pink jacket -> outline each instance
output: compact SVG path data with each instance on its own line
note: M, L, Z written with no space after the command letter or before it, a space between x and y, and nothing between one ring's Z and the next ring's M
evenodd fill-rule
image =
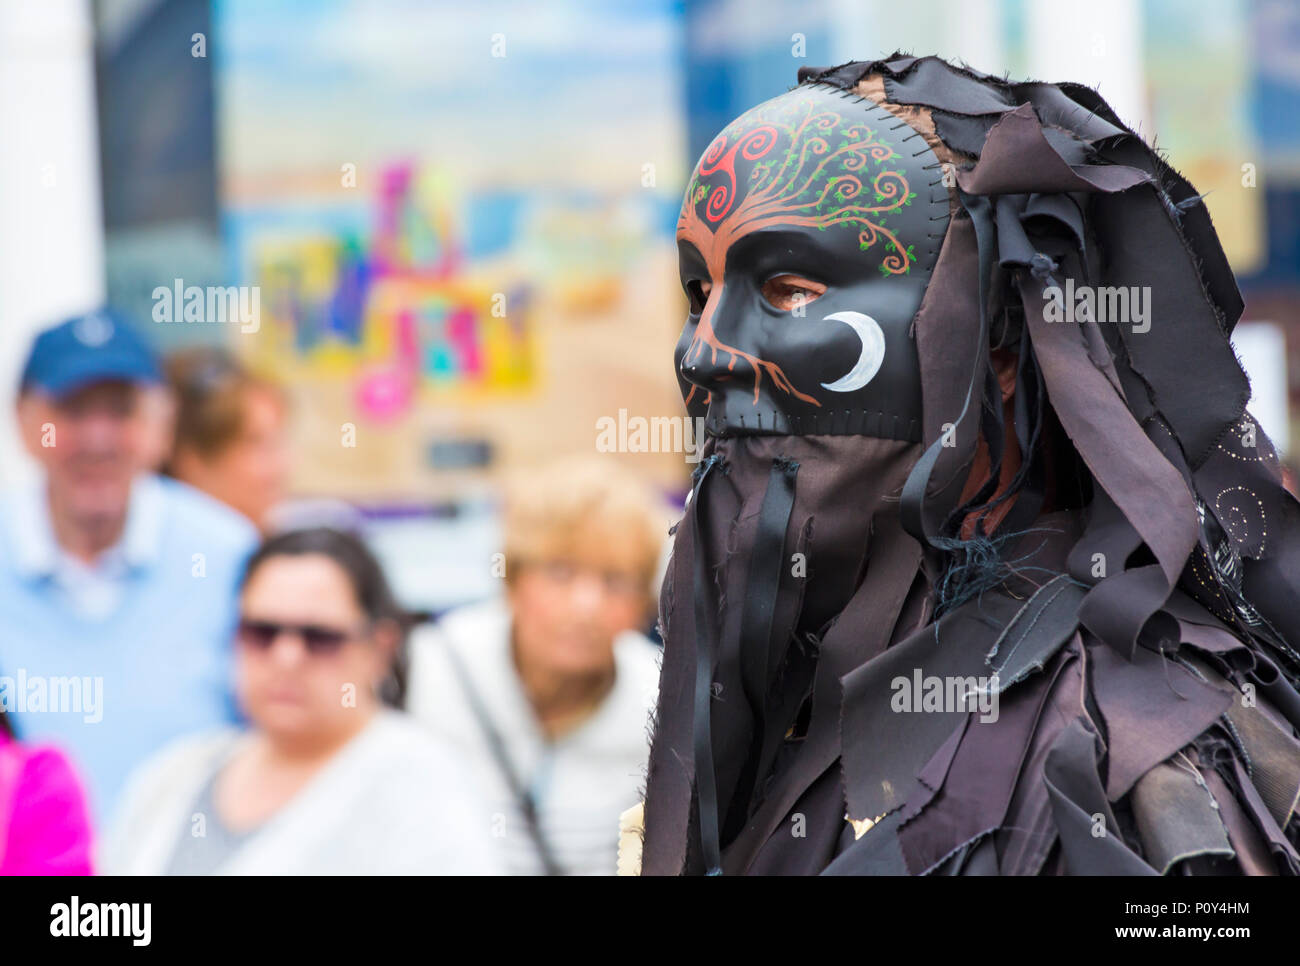
M88 875L92 873L92 838L83 794L79 782L66 758L57 750L47 747L28 748L0 734L0 875Z

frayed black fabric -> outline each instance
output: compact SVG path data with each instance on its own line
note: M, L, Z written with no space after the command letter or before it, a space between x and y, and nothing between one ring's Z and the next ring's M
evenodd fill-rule
M665 649L655 736L648 771L643 871L654 874L707 873L716 867L710 859L715 815L722 872L745 871L788 811L787 795L804 793L835 761L839 752L839 677L887 646L920 570L920 548L897 524L897 494L917 455L918 443L838 436L738 436L709 438L677 536L665 585L673 587L665 621Z

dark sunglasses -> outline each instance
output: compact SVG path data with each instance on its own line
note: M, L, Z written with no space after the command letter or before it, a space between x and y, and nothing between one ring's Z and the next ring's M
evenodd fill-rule
M259 620L241 619L237 626L237 637L240 642L255 650L269 650L279 635L287 633L300 637L308 653L312 655L325 655L337 653L343 645L356 636L355 632L313 625L298 625Z

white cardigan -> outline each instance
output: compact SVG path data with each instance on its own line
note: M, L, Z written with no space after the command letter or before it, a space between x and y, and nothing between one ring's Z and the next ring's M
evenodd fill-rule
M540 823L563 870L572 874L611 875L616 871L620 813L640 800L649 752L649 722L657 697L661 650L637 632L623 633L614 644L616 675L612 690L588 719L556 742L547 740L528 701L511 656L510 637L511 615L504 601L496 600L462 608L447 615L438 625L421 627L411 634L407 702L411 714L459 751L471 768L477 790L493 812L493 838L509 874L541 874L542 867L516 798L511 794L446 652L453 647L491 716L520 780L530 787L536 797Z
M275 815L236 848L216 874L248 875L383 874L493 874L501 871L490 841L490 816L468 793L461 761L401 713L383 709ZM249 734L233 729L178 739L138 769L128 783L117 818L103 842L99 866L107 874L162 874L180 836L189 825L189 812L203 786Z

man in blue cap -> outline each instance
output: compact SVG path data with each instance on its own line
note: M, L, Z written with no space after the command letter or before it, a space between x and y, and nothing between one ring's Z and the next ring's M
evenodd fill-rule
M235 618L235 587L240 567L257 540L253 528L236 513L190 487L152 474L161 446L158 413L166 392L157 358L118 314L99 310L64 322L38 335L22 375L17 411L23 441L44 472L37 484L7 495L0 508L0 703L24 739L54 742L68 751L86 779L92 811L100 824L108 817L129 770L172 738L233 718L226 654Z

